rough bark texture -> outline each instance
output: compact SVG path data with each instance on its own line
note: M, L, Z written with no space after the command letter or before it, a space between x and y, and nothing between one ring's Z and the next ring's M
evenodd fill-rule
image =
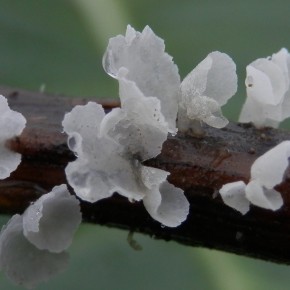
M158 239L171 240L187 245L213 248L282 263L290 264L290 171L285 172L285 181L277 187L284 199L284 206L276 212L252 207L249 213L244 216L223 204L218 194L219 189L223 184L241 179L248 183L251 165L256 158L283 140L290 139L290 133L271 129L257 130L248 125L232 124L221 130L205 127L205 136L200 138L184 135L171 136L165 143L162 152L157 158L147 161L146 164L166 170L171 173L169 181L184 190L191 205L188 219L178 228L164 228L150 217L141 203L132 203L116 194L111 198L92 204L81 202L84 221L144 233ZM54 186L66 182L64 171L67 163L75 158L66 145L66 136L61 131L61 122L65 112L69 112L74 105L87 103L86 99L70 99L62 97L10 89L1 87L0 93L6 96L12 108L24 114L28 121L26 128L21 136L10 141L7 145L23 155L22 163L9 179L0 182L0 213L7 214L22 212L31 202ZM115 102L102 102L108 110L118 104Z

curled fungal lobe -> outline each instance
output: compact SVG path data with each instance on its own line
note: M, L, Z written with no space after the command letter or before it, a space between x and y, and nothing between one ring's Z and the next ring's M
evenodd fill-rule
M290 89L289 85L290 81L290 56L288 52L285 48L283 48L271 57L258 59L249 64L246 69L247 73L245 84L247 89L247 98L240 114L239 121L244 123L248 122L252 122L255 126L259 128L267 126L277 127L279 123L290 116Z
M68 261L68 254L64 252L60 253L52 253L46 250L40 250L27 240L23 233L23 223L22 216L18 215L14 215L2 230L0 236L0 268L10 280L19 285L21 285L27 288L32 288L41 282L47 281L53 276L61 272L66 268Z
M80 198L92 202L108 197L117 192L131 200L143 200L146 208L153 218L168 226L176 226L186 219L189 208L188 203L182 191L172 186L167 185L166 177L170 173L142 165L141 161L154 157L161 151L162 144L166 138L168 128L166 122L159 120L155 117L151 118L150 114L154 113L156 107L156 115L163 119L158 99L154 98L146 98L136 93L135 98L131 96L130 89L136 90L133 82L127 81L123 84L127 86L126 91L128 97L124 100L122 108L118 108L113 110L105 116L99 104L89 103L84 106L78 106L65 116L63 123L64 130L68 135L70 140L71 136L78 136L71 149L77 153L77 160L68 164L66 171L68 181ZM89 116L94 111L97 116L92 120L83 116ZM164 188L170 189L169 193L164 193ZM96 125L95 120L101 122Z
M66 185L61 185L53 188L51 192L42 196L34 203L27 208L23 215L23 229L25 237L40 250L47 250L51 252L59 253L67 249L72 242L74 234L81 222L81 215L79 202L76 198L68 192Z
M251 180L247 185L242 181L225 184L220 190L221 197L225 203L244 214L249 210L249 204L251 203L255 205L266 209L277 210L283 205L283 200L280 193L273 188L284 180L284 174L289 164L290 152L290 141L284 141L279 144L255 160L251 168Z
M118 75L121 68L127 69L128 73L126 77L129 81L133 81L146 97L155 97L159 99L161 104L161 111L166 121L169 125L169 129L171 133L176 133L176 121L178 106L178 92L180 83L180 79L177 66L172 62L172 57L165 52L165 48L164 41L155 34L147 25L142 32L135 31L131 26L127 26L126 36L119 35L110 39L108 46L103 59L103 65L106 72L113 77L119 79Z
M237 92L237 82L236 67L234 62L227 54L216 51L211 53L190 72L181 83L180 90L180 98L178 118L178 128L182 131L186 131L191 124L189 120L201 121L213 127L222 128L228 124L228 120L222 115L221 106L225 105L230 98Z
M9 139L14 137L20 135L24 128L26 123L26 120L23 115L10 109L6 98L0 95L0 179L4 179L10 176L10 173L16 169L20 163L21 159L21 155L17 153L11 151L5 146L5 142Z

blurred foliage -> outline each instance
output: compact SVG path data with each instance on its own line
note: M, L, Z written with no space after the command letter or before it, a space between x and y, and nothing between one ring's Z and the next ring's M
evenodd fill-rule
M165 40L167 52L172 55L183 77L211 51L218 50L225 52L232 56L238 67L240 82L239 92L225 108L226 115L233 120L237 119L245 93L243 84L245 75L245 66L256 58L270 55L283 47L290 47L290 2L286 0L273 1L269 0L220 1L206 0L153 0L140 1L125 0L0 0L0 83L4 85L35 90L45 87L45 91L75 96L117 97L117 83L105 74L101 66L102 56L109 38L125 31L128 22L139 31L147 24L161 37ZM83 225L78 233L71 249L71 261L68 271L36 289L82 289L86 290L95 289L144 289L148 290L161 289L205 289L209 290L270 289L288 289L290 268L251 259L204 249L191 248L155 240L136 234L135 238L141 243L144 250L137 252L130 248L126 241L127 232L93 225ZM14 286L0 273L0 289L22 289ZM3 224L8 217L2 217Z

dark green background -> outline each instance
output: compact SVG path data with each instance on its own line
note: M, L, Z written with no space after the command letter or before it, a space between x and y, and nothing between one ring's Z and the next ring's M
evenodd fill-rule
M136 0L66 0L0 0L0 84L34 90L44 89L48 92L59 93L74 96L117 97L117 83L105 74L101 65L102 56L109 38L125 31L126 25L130 24L140 31L147 24L161 37L165 40L167 52L172 55L183 77L211 51L218 50L228 53L237 63L239 78L239 92L224 109L225 114L233 120L237 119L245 95L244 82L246 65L258 57L265 57L277 51L282 47L290 48L290 0L265 1L251 0L216 1L200 0L191 1L155 0L140 1ZM137 234L135 236L144 249L139 253L130 248L126 241L128 232L84 224L80 229L71 248L71 261L68 271L36 289L71 289L104 289L108 290L159 289L175 290L202 289L238 290L247 289L289 289L290 279L290 268L250 259L203 249L196 249L154 240ZM0 289L22 289L14 286L0 273ZM8 219L3 216L2 224Z

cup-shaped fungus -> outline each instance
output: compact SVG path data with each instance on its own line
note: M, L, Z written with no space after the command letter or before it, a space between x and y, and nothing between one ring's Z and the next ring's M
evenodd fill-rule
M169 133L176 133L176 118L178 112L178 130L185 131L199 127L200 122L204 122L213 127L220 128L226 126L228 122L221 112L221 106L225 105L229 98L233 96L237 89L237 83L236 66L230 57L223 53L217 52L212 52L181 82L177 67L173 62L171 57L165 52L164 41L155 35L147 25L141 33L136 31L129 25L125 36L119 35L110 39L106 52L103 59L103 65L106 72L113 77L118 79L119 70L126 68L128 72L126 76L128 80L133 81L146 97L155 97L159 99L161 103L161 111L169 125Z
M289 86L290 64L290 56L288 52L285 48L283 48L271 57L258 59L249 64L246 69L247 73L245 84L247 89L247 98L240 115L239 121L243 123L251 122L258 128L267 127L265 126L277 127L282 121L290 116L290 93Z

